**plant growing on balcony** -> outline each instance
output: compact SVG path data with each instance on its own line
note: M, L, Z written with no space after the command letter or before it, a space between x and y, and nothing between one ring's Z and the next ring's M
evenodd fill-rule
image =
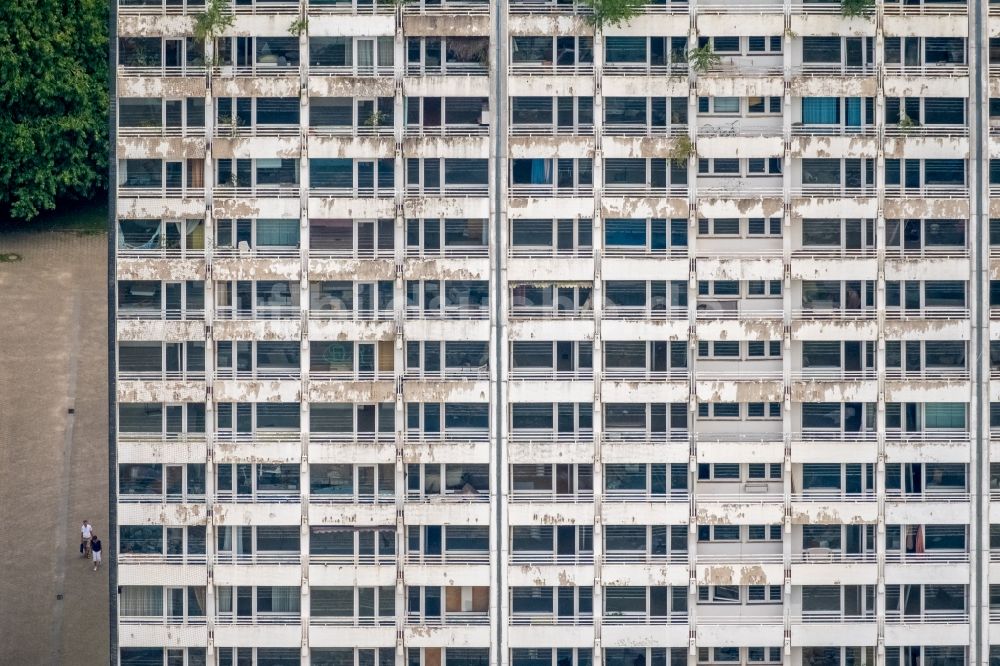
M371 127L377 127L382 125L386 119L386 115L377 109L374 109L368 116L365 121L365 125Z
M235 16L228 11L227 3L223 0L208 0L205 6L205 11L197 14L195 18L194 33L195 38L202 42L213 39L219 35L227 28L233 26Z
M688 134L681 134L675 139L671 148L668 154L671 164L675 166L684 166L690 158L695 155L695 146Z
M289 34L295 36L299 36L306 32L308 28L308 18L304 17L298 17L289 27Z
M606 26L617 26L630 20L638 15L647 0L582 0L582 4L590 8L592 12L586 16L587 22L597 29L602 29Z
M844 17L867 17L875 10L875 0L841 0L841 12Z
M902 112L897 125L900 131L904 134L910 132L914 128L918 126L918 123L904 112Z
M691 49L686 55L692 69L698 73L703 74L713 67L718 65L722 62L720 56L713 51L711 44L707 43L703 46Z

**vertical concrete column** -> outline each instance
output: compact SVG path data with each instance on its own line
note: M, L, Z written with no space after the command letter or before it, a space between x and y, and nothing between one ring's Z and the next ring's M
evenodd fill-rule
M876 411L877 451L875 476L878 510L876 529L876 557L878 580L876 593L877 659L880 663L885 659L885 559L886 555L885 484L885 328L885 218L884 214L885 192L885 97L883 84L885 75L884 58L884 37L882 29L882 6L879 5L875 20L875 62L876 72L875 127L878 148L875 167L877 200L876 225L877 269L876 297L877 323L876 361L878 390Z
M215 180L213 153L213 139L216 114L214 100L212 63L214 59L215 43L210 38L205 45L206 78L205 99L205 140L206 152L203 177L205 208L204 226L205 236L205 330L205 352L206 407L205 426L206 456L205 472L206 534L205 540L206 554L206 619L208 642L206 648L206 659L208 666L214 666L217 658L214 649L214 630L217 611L214 590L215 527L214 523L215 513L216 471L214 462L216 418L213 390L213 381L215 369L215 337L214 333L215 289L212 271L215 240L215 219L213 201L213 188Z
M406 662L405 648L403 639L406 614L406 602L404 584L404 566L407 548L405 516L405 406L402 389L405 366L405 270L400 270L404 267L405 245L404 171L404 160L401 148L405 132L404 79L406 50L403 32L402 7L397 7L395 13L394 52L394 112L393 116L394 154L394 184L395 188L393 238L393 258L396 269L394 277L393 300L395 326L393 351L394 359L395 412L394 429L395 452L394 463L396 522L395 526L396 536L395 616L396 639L395 666L403 666Z
M505 627L506 619L509 615L509 597L506 573L509 557L508 499L509 479L509 461L507 448L508 388L507 380L508 336L505 322L508 303L507 268L508 225L507 200L507 132L508 104L506 83L509 5L506 0L490 3L492 48L489 68L492 121L490 129L490 157L493 168L489 173L490 184L489 219L493 233L490 240L490 256L492 261L490 285L493 302L490 332L491 373L491 410L490 469L493 490L490 495L490 509L494 528L490 532L491 547L490 578L493 587L490 604L491 637L489 658L491 666L504 666L510 662Z
M594 635L593 658L596 663L602 663L601 656L602 639L600 618L603 614L604 601L602 574L603 550L603 530L602 505L604 478L602 451L603 429L603 402L601 394L603 366L603 341L601 324L603 315L603 286L602 263L604 244L604 224L602 208L603 185L604 181L602 141L603 111L602 74L603 66L603 32L599 27L594 30L593 50L594 70L594 106L593 113L594 135L593 185L594 197L592 225L593 269L594 289L592 298L594 323L592 355L593 377L593 486L594 520L592 535L594 559L594 575L592 597L592 604L594 619Z
M782 225L782 254L784 271L782 290L783 328L782 351L782 375L784 383L784 397L782 409L782 428L784 447L782 478L783 482L784 518L782 545L782 558L784 574L782 598L784 628L783 647L783 663L791 664L791 637L792 605L791 561L793 530L791 515L792 471L791 452L792 412L793 408L792 381L793 350L791 333L792 321L791 259L792 254L793 216L791 193L792 181L791 124L792 113L791 78L793 62L792 57L791 0L784 0L783 66L784 88L782 103L782 131L783 143L782 178L783 216Z
M689 263L688 298L689 348L689 403L688 407L689 421L689 512L690 520L688 534L688 621L689 637L687 661L689 666L697 666L697 650L695 644L697 621L697 596L696 577L698 548L696 515L697 511L697 437L696 433L697 405L696 389L697 353L696 315L697 287L696 265L698 252L697 234L698 228L697 187L697 152L688 158L688 241ZM689 65L688 116L688 137L692 145L696 146L698 118L697 89L697 75ZM697 47L698 37L696 20L697 16L697 0L689 2L690 21L687 47L689 51Z
M309 333L309 255L310 241L309 228L308 133L309 122L308 65L308 0L300 0L299 15L306 27L298 34L300 58L299 63L300 129L300 177L299 204L301 287L300 297L301 317L301 347L300 418L300 440L301 452L300 475L302 506L300 534L301 582L300 613L302 630L301 639L301 653L304 664L308 662L309 654L310 583L309 574L309 499L310 482L309 447L310 430L309 378L310 356Z

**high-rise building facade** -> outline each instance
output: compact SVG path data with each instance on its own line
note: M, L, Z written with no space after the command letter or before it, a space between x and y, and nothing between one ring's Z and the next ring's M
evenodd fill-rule
M1000 341L1000 6L990 2L781 2L776 0L653 2L628 21L598 20L575 0L256 1L120 0L113 10L112 409L111 659L122 666L950 666L1000 663L1000 495Z

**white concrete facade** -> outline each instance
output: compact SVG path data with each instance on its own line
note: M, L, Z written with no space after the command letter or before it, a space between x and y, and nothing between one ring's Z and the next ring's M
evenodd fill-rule
M1000 13L985 2L878 2L854 17L838 3L705 2L649 4L630 21L595 27L582 3L547 0L365 2L357 0L208 3L228 18L194 39L205 4L120 1L115 11L113 435L112 662L125 666L691 666L732 663L813 666L1000 664L1000 466L1000 330L1000 174Z

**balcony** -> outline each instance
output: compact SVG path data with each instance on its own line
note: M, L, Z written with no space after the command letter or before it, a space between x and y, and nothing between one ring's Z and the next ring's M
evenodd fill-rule
M567 504L590 503L594 501L593 491L560 492L556 489L540 490L527 490L513 489L508 496L510 502L519 504L528 503L548 503Z
M372 322L394 321L397 313L392 309L362 309L352 308L350 309L309 309L308 314L309 320L320 321Z
M409 612L406 616L406 625L411 626L425 626L429 627L440 626L451 626L455 627L470 626L483 626L489 624L489 611L446 611L439 615L428 615L417 612Z
M308 16L341 15L391 15L395 13L395 7L393 3L380 2L376 0L308 0Z
M442 553L407 552L405 559L406 565L482 565L489 564L491 557L490 552L478 551L446 550Z
M216 320L300 320L302 313L300 306L296 305L259 305L253 308L245 308L230 306L217 306L215 312Z
M466 15L488 15L490 11L490 4L482 0L448 0L433 2L425 0L417 0L403 4L404 15L439 15L443 14Z
M585 565L590 565L594 563L594 555L592 551L569 553L561 553L550 551L515 551L511 550L509 558L509 565L558 565L562 566Z
M629 612L605 611L600 619L603 625L680 625L688 623L688 616L686 612L676 612L663 615L640 612Z
M510 614L508 621L509 626L592 626L593 622L593 615L590 613L579 613L575 615L567 615L557 614L553 612L541 614L542 613L519 613L515 612Z
M168 77L172 78L181 77L204 77L207 70L205 66L184 64L175 66L159 65L134 66L124 65L118 65L117 70L118 75L122 77Z
M440 308L422 308L418 306L407 306L405 310L405 317L407 321L440 320L458 321L465 320L486 320L490 318L490 311L488 307L457 305L445 305Z
M430 442L483 442L489 440L489 430L476 428L449 428L443 431L424 431L414 428L408 428L405 433L405 437L408 444Z
M299 73L299 63L285 64L279 64L276 59L275 62L261 62L244 65L237 65L225 64L212 67L211 70L213 77L229 78L236 77L297 77Z
M125 15L195 15L205 11L205 0L119 0L117 4L117 11L120 16Z
M711 300L699 299L696 308L696 319L700 321L715 320L779 320L783 319L784 314L782 309L774 308L757 308L745 306L742 302L735 300Z
M282 613L263 613L259 612L251 615L245 615L228 612L219 612L216 616L215 623L221 625L257 626L280 625L297 625L301 623L301 618L300 614L296 612Z
M260 184L244 186L217 185L213 191L213 195L216 199L233 198L264 198L297 199L300 195L300 186L294 182L285 184ZM204 196L202 189L200 195L192 194L187 196Z

